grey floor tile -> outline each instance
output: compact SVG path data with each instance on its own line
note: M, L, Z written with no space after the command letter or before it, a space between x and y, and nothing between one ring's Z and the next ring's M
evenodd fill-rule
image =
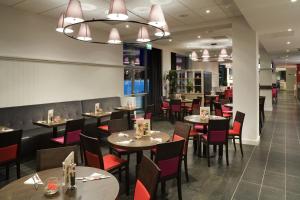
M263 186L267 186L282 190L285 190L285 175L283 174L275 173L270 171L266 171L264 178L263 185Z
M284 190L281 190L274 188L263 186L261 190L260 198L258 199L265 200L283 200L285 199Z
M296 177L287 175L286 180L286 189L289 193L290 192L297 194L300 194L300 177Z
M258 199L258 197L260 186L255 184L250 183L243 181L239 184L239 185L237 189L236 193L234 197L235 200L251 200Z

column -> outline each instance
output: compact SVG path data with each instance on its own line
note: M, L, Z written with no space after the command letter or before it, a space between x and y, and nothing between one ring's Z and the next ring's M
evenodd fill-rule
M233 112L240 111L246 114L244 123L243 132L243 144L249 144L256 145L260 142L259 131L259 86L258 63L258 38L256 33L248 24L242 16L237 18L233 19L232 29L233 49L233 62L232 66L233 74Z

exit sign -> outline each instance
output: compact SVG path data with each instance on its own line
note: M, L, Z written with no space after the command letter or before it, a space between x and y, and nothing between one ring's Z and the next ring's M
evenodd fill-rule
M151 43L147 43L146 46L146 47L148 50L152 50L152 44Z

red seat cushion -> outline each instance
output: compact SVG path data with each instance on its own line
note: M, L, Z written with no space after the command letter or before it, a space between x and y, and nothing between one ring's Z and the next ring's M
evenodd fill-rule
M96 168L100 168L100 164L99 157L97 154L92 153L88 151L83 152L85 153L86 161L87 166Z
M50 140L56 143L62 144L63 146L64 142L64 136L60 136L62 137L53 138Z
M103 156L104 168L104 170L108 171L112 169L118 168L119 167L124 163L127 161L116 156L111 154L106 154L108 155Z
M154 154L156 154L157 150L158 149L154 148L150 150L152 151L151 152Z
M162 160L158 161L158 164L157 162L159 169L160 167L161 173L161 177L163 177L173 175L177 173L178 171L178 162L179 162L182 160L178 157L173 157L175 158L165 159L167 160Z
M18 144L14 144L14 145L7 146L5 147L1 147L0 150L0 163L3 163L8 161L15 160L17 156L17 154Z
M232 117L232 114L227 113L223 113L223 117L228 118Z
M229 130L229 134L232 135L240 135L241 124L239 122L235 121L234 121L233 125L233 129Z
M193 129L192 128L189 134L190 138L191 137L197 136L199 132L197 130Z
M101 125L103 126L99 126L98 128L103 131L108 132L109 128L108 125Z
M205 140L207 141L207 134L203 134L201 137Z
M149 193L147 189L145 187L141 181L137 180L135 188L134 196L134 200L150 200L150 198L151 198Z
M199 130L203 130L204 128L204 126L202 125L196 124L195 126L194 124L194 129Z

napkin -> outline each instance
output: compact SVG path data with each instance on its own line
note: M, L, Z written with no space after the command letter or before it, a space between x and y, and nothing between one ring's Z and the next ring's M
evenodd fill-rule
M120 137L129 137L129 135L121 132L117 135Z
M97 180L109 178L111 177L109 176L97 173L94 173L86 177L77 177L76 180L82 180L83 182Z
M14 130L15 129L6 128L4 129L0 129L0 131L5 132L9 132Z
M34 185L35 184L43 184L42 180L39 178L38 174L35 174L35 175L25 181L24 184Z
M161 143L162 142L162 138L152 138L151 136L150 140L153 141Z
M131 140L122 141L116 142L119 144L124 144L122 145L128 144L132 142L133 142L132 138Z

